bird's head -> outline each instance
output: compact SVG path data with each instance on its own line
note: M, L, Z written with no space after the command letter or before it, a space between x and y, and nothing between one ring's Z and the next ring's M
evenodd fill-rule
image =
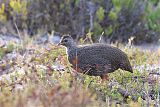
M75 46L76 46L76 45L73 39L70 35L66 35L62 36L62 37L59 43L58 44L58 45L62 45L68 48Z

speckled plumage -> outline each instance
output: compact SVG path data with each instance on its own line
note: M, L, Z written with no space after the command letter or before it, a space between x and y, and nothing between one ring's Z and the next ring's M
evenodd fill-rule
M93 44L89 45L77 46L73 40L70 36L63 36L61 40L60 44L63 45L67 48L68 59L71 64L72 64L74 69L79 72L94 76L102 76L108 73L114 72L116 70L120 68L127 71L132 72L132 68L129 61L127 56L124 52L119 49L118 48L103 44Z

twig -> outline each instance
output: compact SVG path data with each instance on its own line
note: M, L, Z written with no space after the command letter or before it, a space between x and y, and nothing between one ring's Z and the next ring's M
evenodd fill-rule
M13 24L15 25L19 38L20 38L20 42L23 49L23 41L18 28L16 23Z
M104 31L103 31L100 36L99 41L98 39L99 43L103 43L104 41L103 34L104 36Z
M151 73L148 74L151 75L153 74L154 75L160 75L160 73L155 72L151 72Z

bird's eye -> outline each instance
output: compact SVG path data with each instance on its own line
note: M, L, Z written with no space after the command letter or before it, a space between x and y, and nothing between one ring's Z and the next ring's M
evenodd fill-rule
M65 39L64 42L68 42L69 41Z

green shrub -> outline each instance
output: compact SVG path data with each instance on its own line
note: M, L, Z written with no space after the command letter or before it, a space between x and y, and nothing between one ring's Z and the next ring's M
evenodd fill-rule
M0 13L0 20L2 21L6 21L6 17L5 13L4 9L5 11L5 4L3 3L1 4Z
M89 32L93 32L93 37L92 35L93 40L97 39L99 35L101 35L104 31L104 37L112 42L118 40L125 41L127 42L130 37L135 37L135 41L149 41L151 38L156 41L158 37L156 34L158 33L160 28L159 19L160 15L158 14L160 10L159 4L159 0L152 0L148 1L140 0L104 0L98 1L94 0L88 1L90 0L66 0L68 1L63 0L59 1L55 0L12 0L8 1L2 0L0 10L0 23L11 22L11 26L15 31L15 23L16 23L20 31L27 30L29 35L33 35L42 32L50 32L54 30L61 33L69 33L75 35L75 34L79 37L83 36ZM4 26L6 24L0 25L0 26Z

